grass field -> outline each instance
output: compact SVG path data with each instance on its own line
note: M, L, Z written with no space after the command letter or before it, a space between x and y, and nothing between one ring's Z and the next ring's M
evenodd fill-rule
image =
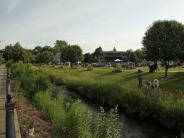
M93 82L94 81L99 83L104 83L116 85L121 87L126 90L130 91L137 89L138 82L136 78L136 69L132 70L124 70L120 73L112 73L112 68L94 68L93 71L88 71L84 68L75 69L71 69L66 67L64 69L60 69L56 67L57 68L47 68L51 74L51 72L53 73L58 75L56 76L61 76L66 82L69 77L71 79L83 81L81 80ZM144 75L143 82L144 83L147 81L152 81L157 78L160 82L160 88L166 90L171 90L175 91L180 90L184 90L184 68L180 68L180 67L173 69L169 69L168 78L164 78L164 70L162 67L158 72L154 73L148 73L148 67L144 67L140 69L142 70Z

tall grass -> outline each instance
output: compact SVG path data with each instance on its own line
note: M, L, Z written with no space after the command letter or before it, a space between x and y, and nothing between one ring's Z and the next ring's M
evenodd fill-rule
M12 69L13 75L16 79L17 83L18 82L25 93L26 96L30 98L33 98L36 93L40 91L44 91L48 89L50 85L50 82L48 78L48 75L39 70L33 71L32 66L29 64L23 65L25 64L19 63L12 65Z
M42 70L48 74L50 79L50 76L54 82L55 81L59 80L69 88L74 89L83 95L89 98L98 100L109 104L110 105L120 105L126 108L127 113L133 113L143 117L150 117L154 118L159 121L168 128L176 129L180 129L184 130L184 94L183 90L172 90L168 85L168 89L157 91L149 91L142 89L137 90L137 86L135 82L136 81L135 76L132 72L123 72L121 76L121 74L116 74L108 73L106 69L97 69L91 72L86 72L82 70L61 69L43 68ZM154 75L149 78L153 80L154 78L159 77ZM182 78L178 76L181 80L183 82ZM120 78L124 76L123 80ZM182 84L180 84L182 89ZM173 78L170 79L173 80ZM174 84L169 84L172 85Z
M92 112L88 111L86 107L81 104L80 100L72 101L69 97L62 93L61 89L54 86L52 87L48 78L48 76L44 71L33 68L29 65L19 63L12 66L12 70L15 77L17 81L20 85L24 92L26 96L32 100L34 104L38 107L38 109L42 111L47 119L50 120L54 129L56 136L60 137L77 138L107 138L120 137L119 132L121 126L119 125L118 120L118 116L116 108L108 113L106 113L102 110L97 116L95 121L92 117ZM59 80L52 80L50 76L51 81L56 85L61 85L56 82Z
M96 121L93 121L92 117L92 113L85 108L87 107L82 106L80 101L78 100L74 102L72 102L64 97L66 96L60 95L57 100L51 98L48 92L40 92L38 93L37 93L34 99L35 103L40 110L42 110L47 118L52 121L52 124L56 134L59 136L73 138L79 137L84 138L109 138L120 137L119 131L121 126L118 122L118 118L117 114L116 109L111 110L108 114L104 112L103 108L99 114L97 114Z

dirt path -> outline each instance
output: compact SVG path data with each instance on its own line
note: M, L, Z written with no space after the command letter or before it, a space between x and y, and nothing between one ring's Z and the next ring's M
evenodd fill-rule
M35 124L33 125L35 130L34 133L34 138L53 138L53 132L51 122L46 119L43 114L34 107L29 100L28 100L24 97L23 97L18 100L17 101L17 112L19 120L21 134L22 138L29 138L28 134L28 130L30 123L31 123Z

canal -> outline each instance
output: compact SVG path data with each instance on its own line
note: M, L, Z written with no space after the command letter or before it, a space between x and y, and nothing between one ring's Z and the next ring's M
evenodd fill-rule
M149 119L141 119L137 117L131 115L131 116L126 114L122 111L123 112L119 112L119 119L122 124L121 134L122 138L176 138L176 132L173 132L169 130L164 127L159 123ZM73 99L76 100L76 99L80 99L83 105L87 107L87 109L91 111L93 113L94 117L99 111L100 104L86 98L80 95L73 91L66 90L66 92L65 93Z

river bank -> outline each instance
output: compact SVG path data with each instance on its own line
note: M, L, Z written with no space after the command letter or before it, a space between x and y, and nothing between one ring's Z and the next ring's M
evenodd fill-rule
M130 114L135 114L140 117L145 118L145 117L152 118L157 121L162 123L166 127L173 130L184 130L184 96L183 91L176 91L167 89L168 90L163 90L151 92L144 89L138 89L134 88L136 80L135 77L135 73L131 72L126 73L124 72L120 74L113 74L102 69L95 70L91 72L85 71L81 69L77 70L65 69L60 69L47 67L40 69L47 73L52 83L56 85L65 85L69 88L74 90L78 92L82 95L87 97L90 99L96 100L107 104L113 106L118 105L126 109L126 112ZM145 73L144 75L151 76L149 77L153 79L156 74L151 74ZM121 84L117 81L122 78L119 76L123 76L123 80L121 80ZM176 76L177 74L173 75Z
M116 108L112 109L106 113L102 107L100 113L98 113L95 121L93 121L93 117L91 112L84 106L82 105L80 100L74 101L63 93L63 89L59 89L54 85L50 81L47 74L45 72L32 70L31 66L20 63L12 66L12 70L14 68L12 76L13 76L16 82L20 86L22 94L29 99L38 110L42 112L46 119L48 119L51 123L52 128L54 133L54 137L62 137L69 138L73 137L88 138L99 138L114 137L118 138L121 137L119 132L121 125L118 120L118 114Z
M125 89L120 85L115 83L109 82L109 80L103 80L104 71L101 75L98 70L98 75L94 77L94 74L89 72L85 72L82 70L71 70L65 69L63 70L45 67L41 68L37 68L30 65L28 66L21 64L15 68L15 74L20 75L16 77L21 83L21 86L25 89L26 95L33 99L37 95L37 99L38 105L41 106L41 109L44 109L46 114L52 119L53 115L52 115L54 107L57 111L61 107L57 105L60 104L60 100L53 101L53 100L49 93L45 94L43 92L50 90L50 82L56 87L65 85L69 88L74 90L89 99L101 102L108 105L113 106L118 105L124 108L127 113L143 118L151 118L160 122L165 126L170 129L174 130L175 129L179 130L183 129L183 114L183 93L174 93L171 91L157 91L153 93L148 92L141 89L133 91L129 91ZM68 114L67 107L66 109L62 107L64 111L62 114ZM58 92L54 90L54 94L58 95L57 94ZM112 78L115 74L110 74ZM88 74L85 77L83 73ZM48 115L48 111L50 112Z
M169 130L159 123L149 119L141 119L137 117L134 115L129 115L120 109L118 113L119 113L120 122L122 125L121 134L122 138L176 138L177 132ZM74 99L80 99L83 105L87 107L93 114L97 114L99 111L99 107L104 105L103 104L96 101L88 99L88 98L81 95L78 92L66 89L65 92L68 95ZM107 106L103 107L107 110L108 110L112 107Z

